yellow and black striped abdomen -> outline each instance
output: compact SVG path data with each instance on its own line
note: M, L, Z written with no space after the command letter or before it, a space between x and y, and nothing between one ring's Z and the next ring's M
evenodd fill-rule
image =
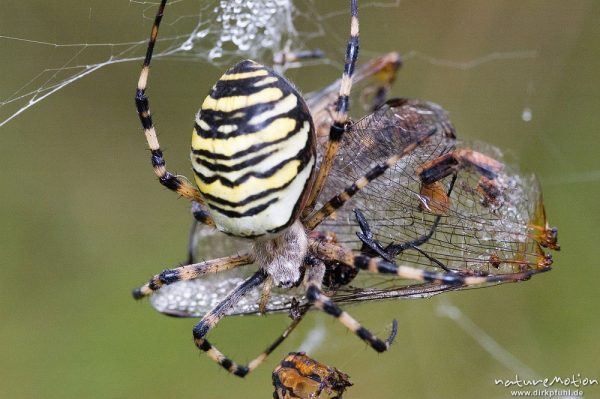
M192 140L192 150L191 157L197 185L208 206L217 227L228 234L244 237L257 237L275 234L292 224L302 209L311 184L315 160L315 142L313 122L307 107L301 96L287 80L272 70L247 59L237 64L227 71L215 85L203 103L197 115Z

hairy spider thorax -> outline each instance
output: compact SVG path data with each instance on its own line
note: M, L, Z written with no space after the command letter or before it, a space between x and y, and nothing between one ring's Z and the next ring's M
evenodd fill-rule
M301 269L303 262L308 250L308 239L304 227L298 219L291 226L279 235L269 240L256 240L253 245L253 252L256 263L272 277L273 281L276 286L290 288L301 278Z
M272 236L288 227L295 221L304 205L311 185L316 156L313 122L306 104L301 96L289 81L272 70L247 59L235 65L218 80L204 101L197 115L193 133L191 158L197 185L208 206L217 228L229 234L242 237L259 237Z

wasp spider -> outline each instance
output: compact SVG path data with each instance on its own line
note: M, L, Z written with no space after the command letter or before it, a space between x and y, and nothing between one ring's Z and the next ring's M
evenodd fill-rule
M351 21L343 74L332 102L329 90L307 102L289 81L273 70L248 59L233 66L213 86L197 114L192 135L191 159L196 187L168 171L156 135L146 93L150 64L166 0L161 1L152 30L136 93L136 106L150 150L152 166L161 184L191 201L194 219L229 235L253 241L249 253L195 263L163 271L132 293L137 300L177 282L188 281L255 263L259 269L204 313L192 331L195 345L228 371L242 377L255 368L295 327L308 307L318 308L335 318L379 353L388 350L397 332L395 320L389 337L381 340L340 308L337 303L418 295L480 284L526 280L534 274L550 269L551 258L542 248L558 249L555 230L547 226L540 197L525 191L520 180L507 172L502 163L474 149L459 146L444 110L435 104L411 100L391 100L355 124L348 119L348 108L359 45L358 0L351 0ZM233 362L207 341L207 333L249 293L263 286L260 310L272 311L268 299L271 286L278 290L301 286L305 289L295 320L267 350L246 366ZM386 276L389 285L362 291L342 291L360 270ZM398 286L399 279L425 282L420 286ZM354 216L348 209L349 203L357 208Z

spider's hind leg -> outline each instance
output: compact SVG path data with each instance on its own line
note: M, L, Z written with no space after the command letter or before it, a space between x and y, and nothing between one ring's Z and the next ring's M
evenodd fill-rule
M207 313L193 329L194 342L197 347L208 355L213 360L219 364L229 372L240 377L244 377L262 363L272 351L276 349L288 336L291 332L301 321L309 306L298 307L296 316L290 324L279 337L258 356L246 365L239 364L227 357L215 347L205 338L208 333L220 320L243 296L266 280L267 276L264 272L258 271L228 294L217 306Z
M262 283L268 276L261 271L258 271L228 294L221 302L206 314L202 318L193 328L194 343L199 349L203 351L212 359L232 374L242 377L246 375L249 371L249 367L239 365L228 358L208 341L205 337L208 333L233 306L245 295L250 291Z
M307 298L309 302L326 313L338 319L346 327L378 352L383 352L387 350L396 337L397 331L397 321L393 320L391 333L387 339L383 341L378 338L347 313L344 311L322 292L321 285L325 272L325 264L319 259L309 255L306 260L307 272L306 280L307 294Z

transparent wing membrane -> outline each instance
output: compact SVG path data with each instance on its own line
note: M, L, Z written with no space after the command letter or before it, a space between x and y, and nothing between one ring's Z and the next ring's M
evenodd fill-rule
M165 286L150 297L150 303L158 312L175 317L201 317L214 307L232 290L244 281L244 278L232 272L227 272L200 279L180 282ZM373 300L396 299L417 299L428 298L443 292L460 289L460 287L441 284L426 283L409 285L406 280L391 279L378 276L370 276L366 274L359 276L349 285L326 291L338 304L358 303ZM289 312L295 307L308 305L302 289L286 289L272 288L269 301L264 313ZM253 290L238 302L227 314L232 315L248 315L261 313L259 307L261 290L257 288ZM249 276L251 270L246 270Z
M549 260L541 249L542 241L535 232L546 229L538 183L533 177L521 177L501 162L500 152L492 147L480 144L471 146L456 140L453 128L444 110L435 104L416 101L396 100L354 124L347 134L321 198L324 202L369 171L374 164L381 163L427 132L435 131L428 141L419 146L379 178L360 191L331 218L321 225L319 229L334 232L338 242L348 246L373 252L373 248L358 240L356 233L361 231L353 210L358 209L362 212L375 241L395 263L436 268L443 267L463 273L477 275L509 273L546 267Z
M205 278L187 281L181 281L164 287L151 296L150 301L152 305L157 311L171 316L182 317L201 317L218 304L226 295L243 282L244 278L233 272L227 272L209 276ZM261 289L254 289L241 299L227 314L258 314L261 294ZM290 310L292 303L293 291L288 290L279 292L278 288L272 290L265 313ZM299 292L297 298L303 296Z

